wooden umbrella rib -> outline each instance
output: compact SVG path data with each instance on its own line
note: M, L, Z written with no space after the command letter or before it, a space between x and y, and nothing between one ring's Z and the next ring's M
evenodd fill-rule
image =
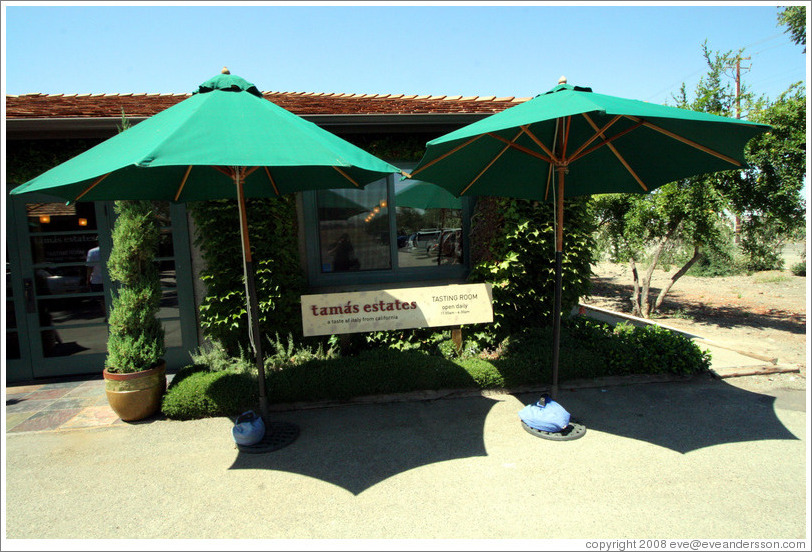
M627 115L626 117L645 126L692 147L732 164L737 167L741 167L742 166L741 162L696 142L660 127L652 123L637 117Z
M561 158L566 160L566 153L568 149L568 141L570 134L570 129L572 120L572 116L567 116L566 121L566 127L564 133L562 153Z
M633 131L642 126L642 123L638 123L628 128L621 131L609 138L603 137L600 132L596 132L595 137L602 137L604 140L585 151L578 153L578 155L574 155L568 160L571 162L586 156L602 147L607 146L612 142Z
M545 187L544 200L546 201L549 196L553 169L555 165L553 162L551 162L548 169L547 181ZM554 134L553 144L553 148L555 148L556 139L558 132L558 128L560 124L560 119L557 119ZM529 135L541 145L541 144L535 136L528 132ZM551 157L555 157L552 154Z
M345 172L341 169L339 167L333 166L334 169L346 179L352 183L355 187L361 188L361 186Z
M190 173L192 169L192 165L189 165L187 169L176 193L174 197L174 201L177 201L181 194L183 190L188 179Z
M507 139L502 137L498 135L489 133L488 136L503 142L507 144L512 148L522 152L533 157L535 157L546 162L551 163L554 161L550 158L543 155L528 148L512 142Z
M214 169L229 177L232 181L235 177L235 176L234 172L229 170L224 167L220 166L213 166Z
M650 190L614 146L613 144L608 141L604 141L601 145L605 144L612 152L620 162L637 182L644 191L648 192ZM594 130L600 134L598 127L589 117L585 117ZM615 139L620 136L616 136L612 138Z
M468 190L510 147L523 133L525 129L520 129L514 138L502 148L502 149L487 165L459 194L461 196L465 194Z
M547 161L550 162L557 163L558 160L553 152L540 140L529 130L529 125L525 125L521 127L527 135L551 158Z
M279 197L280 193L276 184L270 172L269 168L265 165L264 169L272 186L275 193Z
M580 153L605 132L622 117L618 115L613 118L591 137L587 140L574 152L570 158L571 161L577 159ZM586 113L582 113L582 116L588 120L590 119Z
M432 161L410 173L409 177L412 178L418 173L449 156L455 153L461 149L469 145L475 141L481 138L485 134L480 134L470 139L449 151Z
M108 172L99 178L74 199L74 202L77 202L100 183L107 177L112 173Z

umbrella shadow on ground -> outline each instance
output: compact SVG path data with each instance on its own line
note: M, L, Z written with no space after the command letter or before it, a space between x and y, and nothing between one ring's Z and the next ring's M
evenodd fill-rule
M268 453L256 454L239 452L230 469L265 469L285 471L315 478L341 487L356 495L386 479L419 467L439 462L477 456L487 456L484 441L484 422L496 400L480 397L450 400L428 400L409 402L396 402L337 407L273 414L270 418L291 422L299 426L301 432L297 440L283 449Z
M748 391L706 376L697 376L686 381L644 384L585 389L567 389L566 383L561 384L557 401L570 413L573 419L587 426L587 439L591 430L646 442L684 454L707 447L724 444L765 440L799 440L781 421L775 411L777 406L784 409L805 410L803 391L786 399ZM538 400L538 395L521 393L514 395L524 405Z
M681 313L691 319L724 328L738 327L769 328L801 335L806 333L805 317L794 313L778 309L773 309L763 312L757 312L733 306L713 306L700 302L681 299L677 301L667 296L659 310L663 314ZM609 300L616 312L630 313L631 297L633 293L633 285L608 283L599 279L595 283L593 293ZM649 291L655 298L661 290L653 286Z

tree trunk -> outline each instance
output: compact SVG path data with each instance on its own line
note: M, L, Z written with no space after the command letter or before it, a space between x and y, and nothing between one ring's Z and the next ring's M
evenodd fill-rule
M640 300L640 292L639 279L635 261L633 257L630 257L629 262L630 267L633 279L633 293L630 299L632 304L632 313L634 316L641 317Z
M670 238L672 232L669 232L660 242L655 249L650 265L646 272L645 276L642 282L641 299L640 311L642 317L647 319L650 318L652 310L651 304L649 298L651 278L659 260L659 258Z
M701 256L699 246L695 246L692 258L678 271L671 277L667 285L662 289L657 298L653 310L656 311L661 307L665 297L676 281L680 278L698 261Z

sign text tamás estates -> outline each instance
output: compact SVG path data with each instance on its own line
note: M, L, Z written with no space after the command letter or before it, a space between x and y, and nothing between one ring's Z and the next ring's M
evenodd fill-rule
M489 323L493 321L491 285L485 283L439 286L311 295L302 295L301 300L304 336L340 334L424 327L451 326L478 323Z

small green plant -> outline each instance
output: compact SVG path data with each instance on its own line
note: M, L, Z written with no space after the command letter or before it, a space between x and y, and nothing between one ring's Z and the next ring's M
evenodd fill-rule
M288 334L287 342L283 343L278 333L277 333L274 340L270 341L273 352L267 355L265 361L266 369L277 370L283 369L285 365L298 365L311 360L324 360L338 357L339 347L337 341L329 342L326 351L322 343L312 346L296 343L292 334Z
M678 319L691 320L692 318L686 309L682 308L678 308L670 313L670 317Z
M805 261L802 261L792 265L791 272L796 276L805 276L806 274L805 265Z
M759 274L754 277L754 282L762 284L777 284L786 282L790 280L790 278L784 274Z
M116 201L114 210L118 215L112 235L113 245L108 263L108 267L111 278L118 286L114 292L109 318L108 354L105 364L108 371L114 373L129 373L147 370L156 366L165 353L164 330L157 317L161 296L159 276L154 260L157 252L159 236L159 228L153 205L148 201Z
M249 357L244 350L240 349L238 356L229 356L222 344L218 342L204 344L190 355L193 362L196 365L206 366L211 372L230 371L240 373L257 373L256 365Z

